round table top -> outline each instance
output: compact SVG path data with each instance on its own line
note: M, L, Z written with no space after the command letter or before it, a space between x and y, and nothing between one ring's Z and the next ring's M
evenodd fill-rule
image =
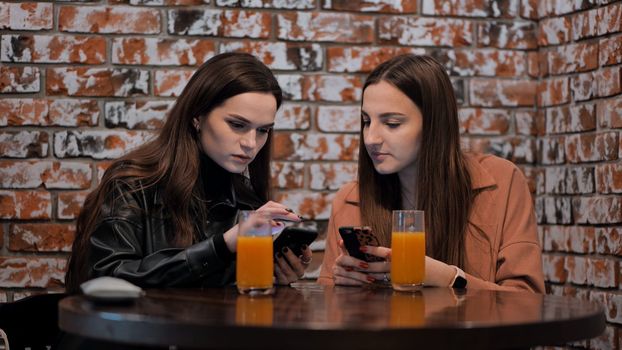
M279 287L272 297L250 297L237 294L235 288L148 290L145 296L130 304L115 305L95 303L82 296L72 296L61 301L59 305L59 327L70 333L97 339L133 344L227 349L262 348L330 349L335 348L380 349L400 349L416 345L440 348L470 347L485 348L527 347L537 345L549 345L589 338L599 335L605 329L605 317L603 309L595 303L567 297L534 294L525 292L504 292L484 290L456 290L448 288L425 288L415 293L395 292L387 288L326 287L313 284L297 284L293 287Z

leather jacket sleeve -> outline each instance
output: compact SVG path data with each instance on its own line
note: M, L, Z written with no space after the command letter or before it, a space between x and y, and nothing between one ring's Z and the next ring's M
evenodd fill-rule
M200 285L209 279L215 285L223 285L230 281L230 273L225 273L233 264L233 254L227 249L221 232L206 235L204 240L184 248L176 247L169 243L167 231L173 228L162 217L166 214L157 204L152 195L146 194L143 190L130 191L124 186L117 186L115 196L110 197L102 209L101 219L90 237L90 248L89 257L91 277L110 276L121 278L142 287L163 287Z

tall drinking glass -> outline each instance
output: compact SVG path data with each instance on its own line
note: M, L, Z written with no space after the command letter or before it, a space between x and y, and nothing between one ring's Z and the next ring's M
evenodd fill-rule
M391 257L391 278L393 290L401 291L416 291L422 288L425 275L425 234L424 211L416 210L397 210L392 212L392 239L391 246L392 250Z
M273 244L271 232L270 217L271 216L253 211L240 211L238 219L237 257L236 276L236 282L238 291L242 294L257 295L267 295L274 293L273 280Z

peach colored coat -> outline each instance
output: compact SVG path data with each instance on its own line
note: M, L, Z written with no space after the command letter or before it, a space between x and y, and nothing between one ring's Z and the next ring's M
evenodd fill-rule
M537 236L536 222L532 198L525 178L520 170L511 162L491 155L478 155L466 154L472 182L472 188L481 191L475 198L466 233L466 260L464 270L467 276L467 288L506 290L524 290L541 293L545 292L542 264L541 249ZM327 234L326 249L318 283L325 284L333 284L333 267L339 254L338 241L338 227L361 225L359 206L358 182L353 182L343 186L334 198Z

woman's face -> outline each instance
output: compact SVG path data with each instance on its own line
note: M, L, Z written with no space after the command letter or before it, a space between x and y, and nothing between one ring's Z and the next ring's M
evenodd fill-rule
M377 172L384 174L398 173L403 170L414 169L415 163L420 147L423 118L421 112L415 103L397 88L391 84L383 81L367 86L364 92L362 110L364 144Z
M273 127L277 106L275 97L269 93L250 92L237 95L225 100L223 104L213 109L206 117L202 117L200 121L200 140L202 149L213 161L226 170L232 173L242 173L255 157L266 143L270 129Z

